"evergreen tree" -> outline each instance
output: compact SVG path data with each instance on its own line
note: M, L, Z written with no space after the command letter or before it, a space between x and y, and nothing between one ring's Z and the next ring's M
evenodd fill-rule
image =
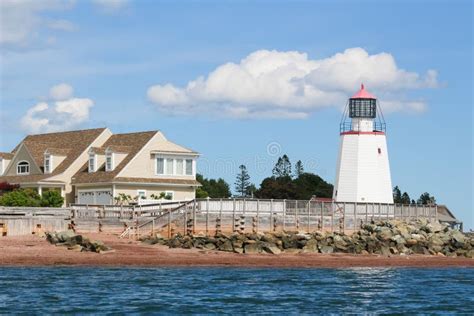
M281 157L279 157L277 162L273 169L273 176L277 178L282 177L287 177L287 176L291 177L292 169L291 163L288 156L286 154Z
M407 192L404 192L401 197L401 204L410 204L411 199L410 198Z
M301 176L304 172L303 164L302 164L301 160L298 160L295 165L295 177L297 177L297 178Z
M417 202L419 204L427 205L430 204L435 204L436 202L436 200L434 196L430 196L430 195L427 191L420 196L420 197Z
M400 190L398 186L395 186L393 190L393 197L394 203L398 204L402 203L402 195Z
M251 184L249 180L250 180L250 177L248 173L247 169L245 165L240 165L239 167L240 171L237 175L235 185L235 190L239 196L244 197L246 197L249 192L249 188Z

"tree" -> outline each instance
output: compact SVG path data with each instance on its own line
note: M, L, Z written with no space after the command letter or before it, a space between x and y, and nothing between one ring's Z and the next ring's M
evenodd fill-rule
M247 189L246 196L251 197L253 198L257 190L256 186L254 184L250 184L248 188Z
M265 178L262 182L260 186L255 195L257 198L274 199L296 199L297 194L297 190L295 185L293 181L290 176L282 177L274 177Z
M220 178L216 180L214 179L210 179L204 178L201 174L197 174L196 177L197 181L203 185L196 190L196 198L208 198L206 197L214 198L227 198L231 196L230 187L228 183L224 179Z
M239 167L240 171L237 175L235 185L235 190L239 196L244 197L246 197L249 190L250 185L251 185L250 181L250 177L248 173L247 169L245 165L240 165Z
M429 204L435 204L436 202L436 200L434 196L429 196L431 195L427 192L421 194L419 199L417 201L418 204L428 205Z
M303 173L297 178L292 182L295 184L296 192L296 199L307 200L314 196L324 198L331 198L333 193L333 185L326 182L322 178L315 174L311 173Z
M277 178L282 177L287 177L287 176L291 177L292 168L291 163L287 155L285 153L283 156L278 158L278 160L273 169L273 176Z
M410 204L411 199L410 198L407 192L404 192L401 197L401 202L399 203L404 204Z
M393 197L394 203L399 204L401 203L402 195L400 190L398 186L395 186L393 190Z
M298 160L295 165L295 171L294 173L297 178L301 176L304 172L303 164L302 164L301 160Z

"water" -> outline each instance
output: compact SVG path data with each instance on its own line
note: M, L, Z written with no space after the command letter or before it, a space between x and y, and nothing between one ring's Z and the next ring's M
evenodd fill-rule
M361 314L396 314L407 313L446 314L459 313L474 315L474 269L464 268L427 269L401 268L306 269L198 268L104 268L47 267L43 268L0 268L0 313L52 314L77 313L115 314L136 313L183 314L187 313L208 314L306 314L339 314L344 313Z

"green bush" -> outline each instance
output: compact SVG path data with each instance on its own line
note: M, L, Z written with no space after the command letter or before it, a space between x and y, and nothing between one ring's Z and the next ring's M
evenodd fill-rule
M64 200L61 196L60 192L53 190L44 191L42 197L38 194L36 190L28 188L23 189L17 189L11 192L5 193L0 198L0 205L5 206L14 206L37 207L62 207Z
M43 193L41 199L41 206L48 207L60 207L64 204L64 199L61 195L59 191L53 190L49 190L44 192Z

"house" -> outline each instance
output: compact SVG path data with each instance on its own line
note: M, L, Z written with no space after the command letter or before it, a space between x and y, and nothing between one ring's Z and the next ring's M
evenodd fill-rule
M0 153L0 181L37 189L39 194L47 190L59 190L65 199L65 203L96 204L113 204L115 198L122 193L134 197L149 199L153 196L165 195L174 200L185 200L194 199L196 187L200 185L196 180L196 161L199 153L168 141L161 131L155 131L121 134L114 134L107 128L92 129L44 134L27 136L11 153Z

